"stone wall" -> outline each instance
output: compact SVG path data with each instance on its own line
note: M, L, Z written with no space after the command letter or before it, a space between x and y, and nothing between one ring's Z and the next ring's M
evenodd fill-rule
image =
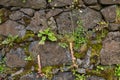
M17 76L16 71L20 72L19 70L23 69L22 73L24 73L27 67L27 72L32 71L32 68L36 68L35 67L37 63L37 55L40 54L41 56L41 61L42 67L49 66L65 64L70 64L71 60L71 57L69 49L65 49L59 46L58 43L60 41L54 42L47 41L44 45L39 45L38 42L40 40L37 36L38 32L41 30L47 29L48 27L57 35L64 35L73 32L77 26L77 21L81 21L85 30L89 32L90 31L94 31L90 37L91 43L95 43L94 39L97 35L96 31L97 32L102 31L100 30L105 29L109 32L108 33L104 39L102 39L102 48L100 51L100 55L97 64L91 64L90 60L90 56L92 53L91 47L88 48L86 55L84 59L77 59L79 66L83 65L79 68L83 70L92 68L91 67L91 66L95 66L99 64L105 65L109 65L120 64L120 10L119 3L120 5L120 0L50 0L52 1L46 0L0 0L0 43L6 39L9 35L13 36L18 35L19 41L14 42L12 47L8 45L4 45L0 44L0 59L2 62L3 58L6 58L5 63L6 67L11 69L15 68L19 68L12 72L8 69L8 73L2 73L6 75L7 76L2 76L4 75L0 74L0 80L2 80L2 78L9 80L9 78L13 80L14 80L13 77ZM67 72L69 71L61 73L56 72L52 80L74 80L74 77L71 72ZM34 78L36 74L29 74L25 73L27 74L21 76L19 79L15 78L15 80L38 80ZM30 62L23 59L26 57L30 55L32 55L35 61ZM101 80L101 76L99 77L95 76L85 79L88 80ZM11 74L8 77L7 74ZM63 76L65 75L69 76L67 77ZM91 51L90 53L89 55L89 51ZM33 69L34 73L35 69ZM102 79L103 80L107 79L105 78L106 79Z

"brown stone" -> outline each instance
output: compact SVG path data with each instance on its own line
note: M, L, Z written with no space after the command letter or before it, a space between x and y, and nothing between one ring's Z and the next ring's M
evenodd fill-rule
M108 33L108 34L106 38L103 42L103 47L100 53L101 60L101 64L106 65L119 64L120 64L120 32L112 32Z
M54 42L55 43L51 42L46 42L45 45L39 45L37 41L36 42L32 42L30 46L29 45L29 50L33 56L36 61L37 59L37 55L40 55L41 59L41 62L42 66L58 65L64 64L70 62L71 61L70 56L70 55L69 51L61 47L56 43Z

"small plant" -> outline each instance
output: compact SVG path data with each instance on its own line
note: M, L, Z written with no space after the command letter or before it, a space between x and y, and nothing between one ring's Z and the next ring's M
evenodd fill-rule
M63 43L61 42L60 41L59 46L61 46L63 48L67 48L68 46L68 44L64 42Z
M116 10L116 22L120 22L120 10L119 5Z
M6 45L13 46L14 41L18 38L18 35L15 36L9 35L8 36L4 41L2 41L1 45Z
M48 0L49 3L53 1L52 0Z
M31 61L32 59L32 57L30 56L27 57L23 60L27 61Z
M73 33L74 41L74 47L75 49L79 49L81 46L83 44L87 42L87 40L84 28L83 27L81 22L79 21L77 22L78 26Z
M120 80L120 65L117 65L115 69L115 77L116 75L119 79Z
M42 31L39 31L38 36L38 37L42 38L41 39L39 43L40 44L44 44L47 39L51 41L57 41L57 39L55 35L50 29L51 28L48 28Z
M97 66L97 69L95 70L99 71L103 70L102 71L106 69L102 66Z
M6 68L5 63L6 58L3 58L0 62L0 73L1 73L5 72Z
M83 74L76 73L78 72L74 69L72 70L74 77L75 75L75 80L85 80L85 75Z
M22 0L23 3L26 3L26 0Z

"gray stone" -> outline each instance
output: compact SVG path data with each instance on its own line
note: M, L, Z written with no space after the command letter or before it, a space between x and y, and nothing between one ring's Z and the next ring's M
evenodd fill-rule
M58 73L58 74L54 76L52 80L74 80L75 78L72 74L71 72L62 72Z
M7 66L12 68L19 67L24 67L26 63L24 59L23 59L25 55L24 50L20 49L22 48L16 48L18 49L14 50L13 49L9 51L11 52L7 53L6 58L6 64Z
M51 9L47 12L46 17L47 18L49 18L57 15L61 13L62 12L64 11L61 9Z
M86 71L84 68L78 68L77 71L78 73L83 74L84 73L85 75Z
M41 79L36 77L38 75L31 73L33 74L28 74L24 75L19 79L21 80L42 80L42 77Z
M24 28L24 26L19 24L16 22L11 20L7 20L6 22L0 25L0 34L7 36L10 34L14 36L16 35L23 36L19 34L21 34L20 31L22 31Z
M95 27L101 20L102 22L102 17L100 13L94 10L87 7L87 8L79 10L80 11L76 10L72 13L76 16L77 16L78 20L82 22L84 28L87 29L91 29Z
M108 28L109 28L110 31L119 31L120 29L120 24L114 23L110 23Z
M22 12L18 11L13 11L9 17L11 20L20 20L24 15Z
M101 10L102 6L100 4L97 4L89 6L89 8L96 10L99 10L97 11Z
M72 5L73 0L54 0L50 2L50 5L53 7L61 7L69 5Z
M57 27L58 25L58 31L60 34L64 34L68 33L73 32L73 31L76 26L75 25L77 21L78 20L73 19L72 21L72 13L70 12L65 12L63 13L62 13L56 17Z
M117 9L116 5L111 5L113 6L106 7L101 10L101 12L104 18L107 22L115 22L116 18L116 7Z
M36 42L32 42L30 46L29 47L29 53L30 51L36 61L37 59L37 55L40 55L41 59L41 62L42 66L58 65L65 63L67 63L71 61L70 53L65 49L61 48L63 47L58 46L58 44L54 42L55 43L50 42L46 42L45 45L39 45L37 41Z
M97 4L98 1L96 0L83 0L85 4L89 5L96 4Z
M88 49L87 53L85 57L82 62L82 65L80 65L84 68L89 68L90 66L90 59L91 53L91 49Z
M55 19L52 17L48 19L48 25L51 29L52 30L57 31L57 27Z
M91 76L86 79L87 80L107 80L101 77L95 76Z
M86 7L83 1L84 0L77 0L80 2L77 3L78 7L83 8L85 8Z
M23 12L23 13L28 15L29 16L33 16L35 11L36 10L29 8L22 8L19 10Z
M46 16L45 13L45 11L43 10L39 10L41 11L36 11L34 14L34 15L31 20L29 25L28 25L26 29L29 30L31 30L35 32L36 33L40 30L42 30L48 27L47 20L45 16Z
M108 5L115 4L120 4L120 0L99 0L100 3L104 5Z
M16 7L23 7L30 8L39 9L47 7L46 6L46 1L44 0L26 0L26 2L24 2L21 0L0 0L0 5L7 7L13 6Z
M106 65L119 64L120 64L120 53L119 55L120 51L120 32L118 31L116 32L109 32L107 36L103 42L103 46L101 52L100 51L100 56L101 64Z

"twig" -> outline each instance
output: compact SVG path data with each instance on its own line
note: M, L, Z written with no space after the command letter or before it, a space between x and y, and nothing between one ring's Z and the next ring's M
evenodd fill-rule
M69 43L70 47L70 51L72 59L73 67L78 67L78 66L75 61L77 59L74 57L73 44L72 42Z
M44 76L43 72L42 74L41 66L40 55L37 56L38 62L38 72L39 76Z

